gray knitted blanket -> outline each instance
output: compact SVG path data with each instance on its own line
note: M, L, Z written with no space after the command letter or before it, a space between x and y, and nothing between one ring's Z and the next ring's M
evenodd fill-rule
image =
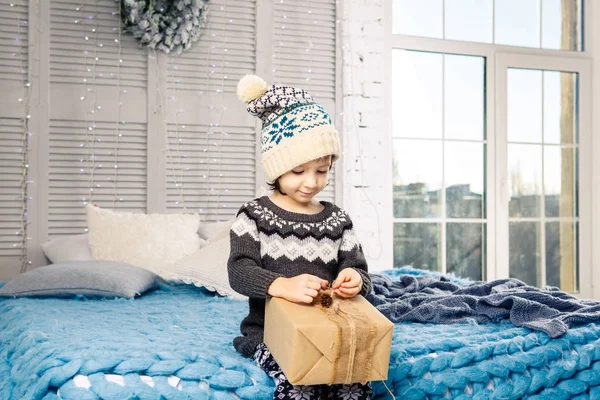
M558 337L565 333L569 327L594 322L600 322L600 301L581 300L556 288L541 289L529 286L517 279L503 279L490 282L477 282L468 286L460 286L443 277L402 275L396 278L371 273L373 290L366 298L382 313L393 322L413 321L413 322L446 324L472 320L479 322L496 322L503 319L508 319L515 325L545 332L552 338Z

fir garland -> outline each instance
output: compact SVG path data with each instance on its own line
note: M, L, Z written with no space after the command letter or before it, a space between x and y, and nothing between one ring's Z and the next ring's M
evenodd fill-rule
M178 54L190 48L193 42L198 40L206 21L206 15L209 0L115 0L120 2L121 19L125 25L124 32L131 33L136 38L140 40L143 45L169 53L173 51Z

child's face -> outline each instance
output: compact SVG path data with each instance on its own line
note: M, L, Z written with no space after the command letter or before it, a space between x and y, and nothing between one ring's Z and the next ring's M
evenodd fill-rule
M296 167L279 178L279 184L282 192L286 194L292 199L300 203L307 203L326 187L328 179L328 175L331 164L331 155L324 158L313 160Z

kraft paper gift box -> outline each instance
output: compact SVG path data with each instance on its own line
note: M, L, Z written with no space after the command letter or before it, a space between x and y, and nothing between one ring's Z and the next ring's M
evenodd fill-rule
M393 324L363 297L359 295L347 300L333 296L333 305L324 308L318 300L311 305L295 303L279 298L267 299L265 311L265 321L264 342L290 382L295 385L300 384L304 385L350 383L383 380L387 379L393 328Z

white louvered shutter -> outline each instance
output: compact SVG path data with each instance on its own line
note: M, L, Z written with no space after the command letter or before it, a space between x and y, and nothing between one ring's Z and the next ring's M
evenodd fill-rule
M255 197L256 163L256 120L246 112L236 95L237 83L242 76L254 72L256 59L255 37L256 25L256 2L244 0L212 0L209 4L207 25L199 41L189 50L176 57L168 57L167 66L168 120L166 171L167 199L167 211L199 212L203 221L220 221L232 218L243 203Z
M330 115L335 123L338 119L336 113L336 0L281 0L274 2L273 45L273 70L274 82L297 87L307 90L315 100L321 104ZM320 199L335 202L335 173L333 168L330 174L330 185L319 195Z
M140 48L131 35L119 35L118 4L110 0L62 0L50 2L50 88L48 192L48 236L52 238L61 235L81 233L85 231L86 223L84 204L91 201L101 207L145 213L147 202L147 117L148 58L146 50Z
M0 158L0 267L17 270L21 263L24 218L23 199L24 180L24 159L27 140L23 122L25 115L25 84L28 78L28 0L0 0L0 94Z
M19 267L23 253L19 231L23 224L23 161L28 138L23 125L26 105L15 101L26 96L24 84L28 80L29 51L35 51L41 73L33 75L37 132L33 133L34 150L43 156L29 162L39 176L36 189L40 194L30 202L36 209L35 219L28 221L35 238L28 245L36 254L27 254L39 266L43 260L39 246L44 239L85 232L86 224L84 205L90 202L106 208L139 212L199 212L205 221L221 221L233 216L242 203L255 197L258 178L257 142L260 132L258 120L245 111L235 93L238 80L246 73L273 71L272 81L306 88L336 119L335 0L311 1L286 0L274 2L239 0L211 0L207 25L199 41L181 56L155 53L140 46L130 34L120 34L118 3L113 0L52 0L41 2L22 0L0 0L0 104L0 263ZM40 32L40 41L29 48L28 35L29 3L37 24L49 27L49 32ZM334 200L333 175L331 184L320 197ZM264 21L257 27L257 15Z

